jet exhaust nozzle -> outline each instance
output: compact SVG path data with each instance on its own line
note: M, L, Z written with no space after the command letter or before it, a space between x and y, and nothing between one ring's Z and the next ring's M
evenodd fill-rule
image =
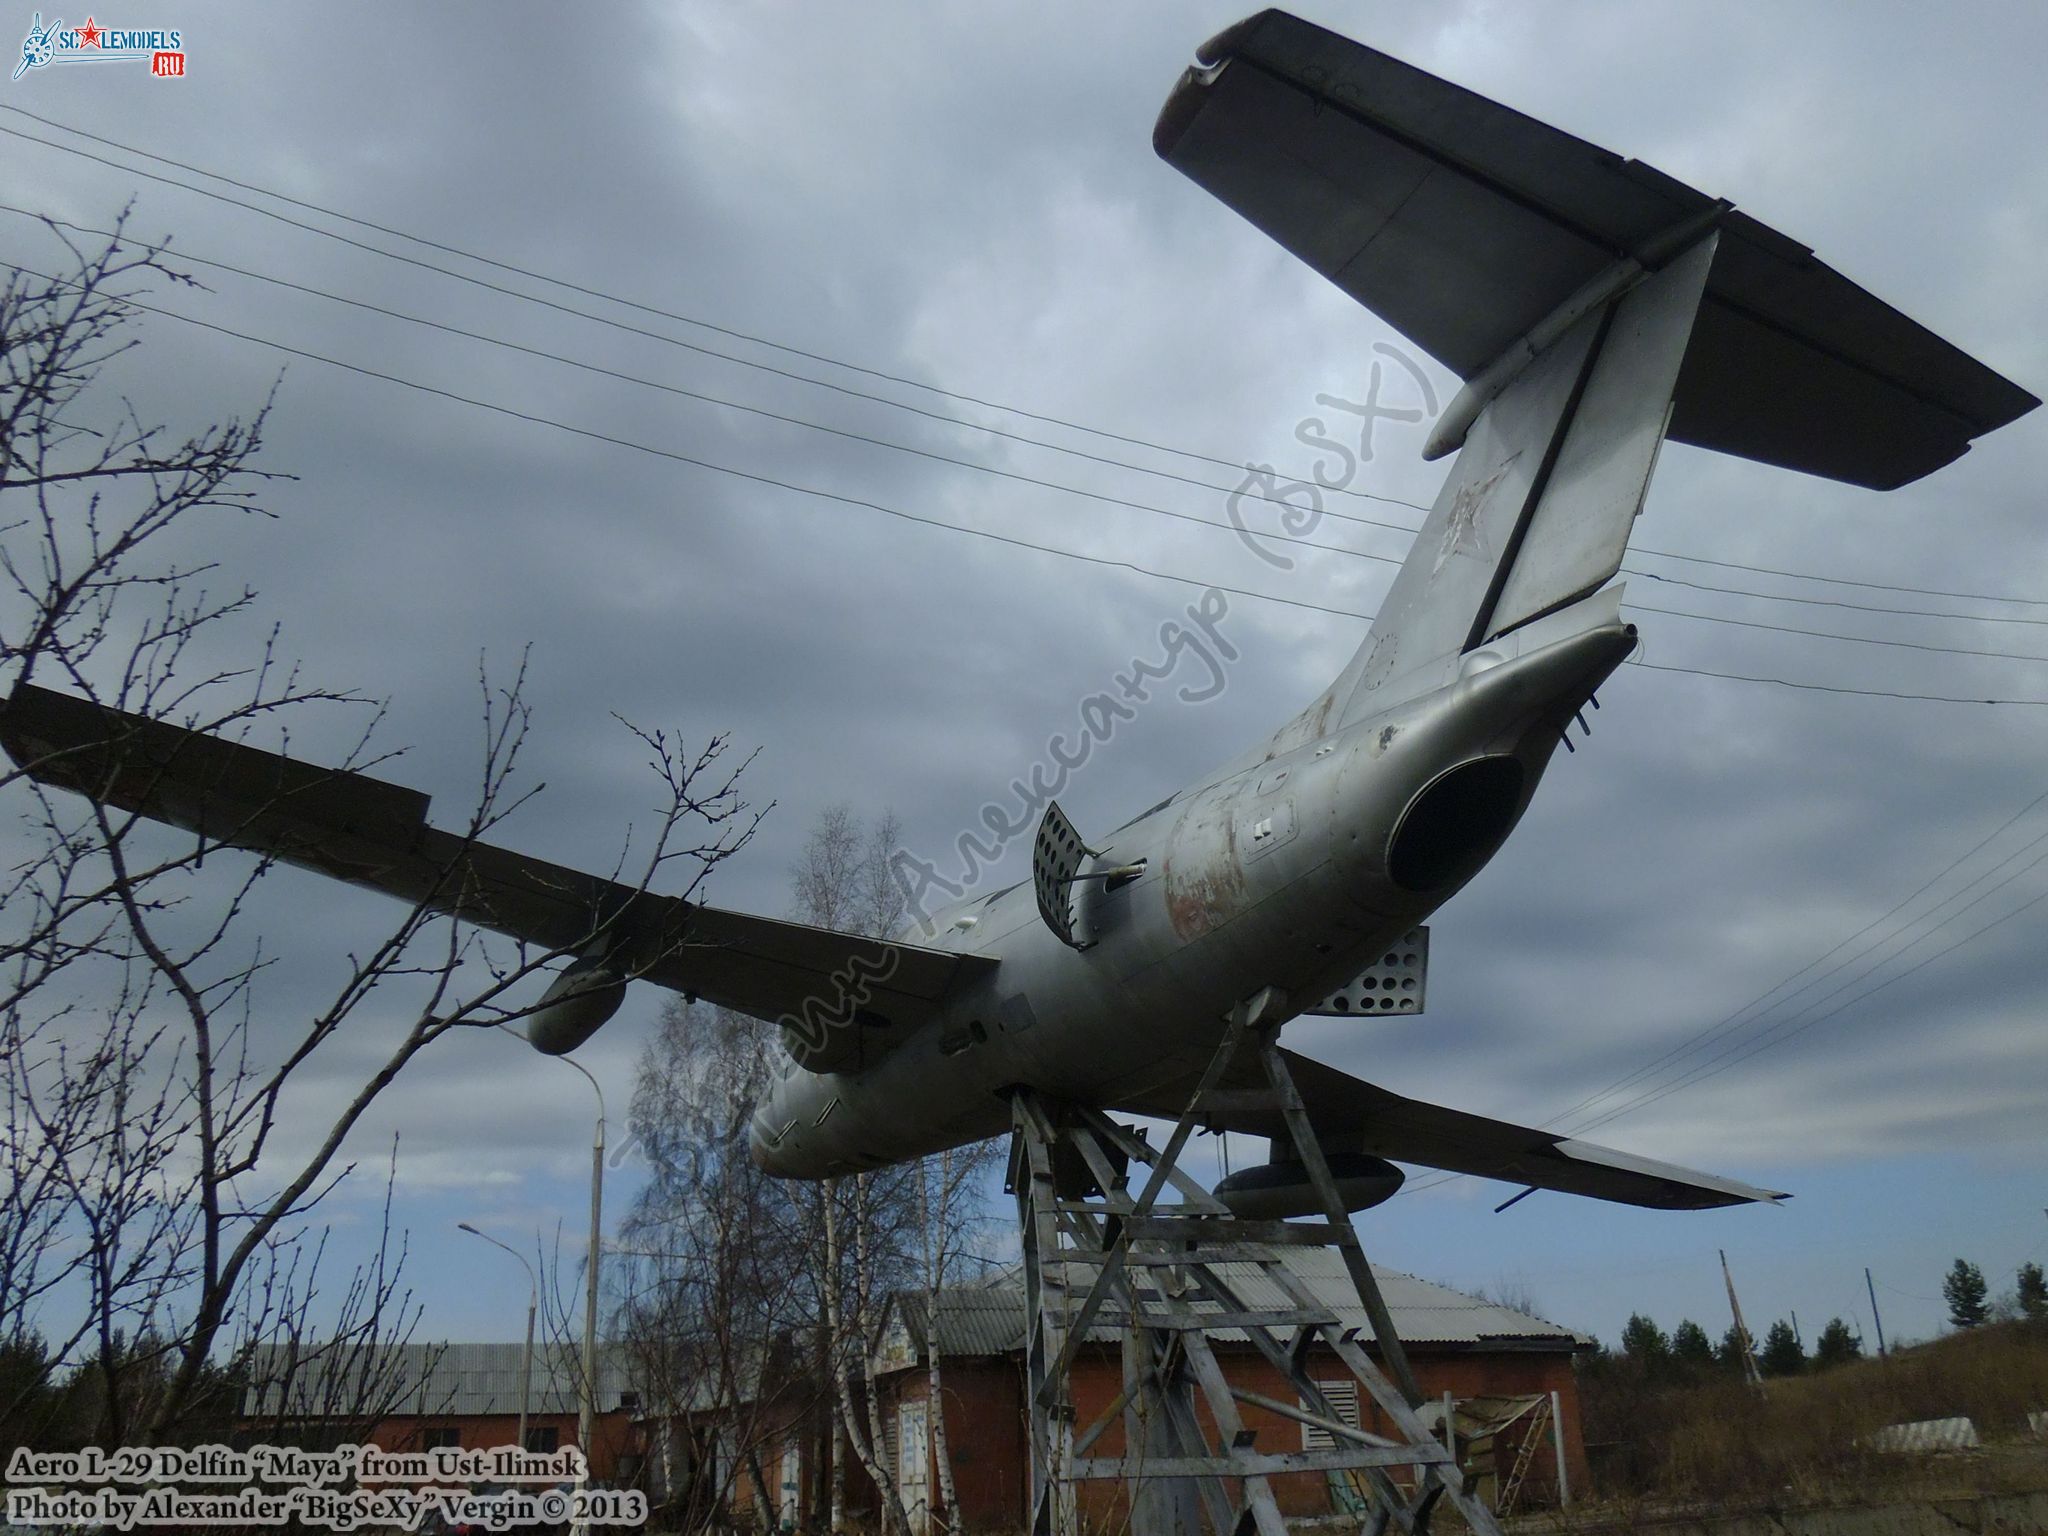
M1213 1194L1239 1218L1265 1220L1325 1214L1306 1165L1298 1161L1276 1161L1235 1172L1214 1186ZM1406 1177L1398 1167L1383 1159L1363 1153L1333 1153L1328 1156L1329 1168L1345 1211L1355 1212L1376 1206L1395 1195Z

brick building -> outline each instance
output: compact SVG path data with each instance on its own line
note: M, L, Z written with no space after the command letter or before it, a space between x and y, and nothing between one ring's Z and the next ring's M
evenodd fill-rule
M899 1294L882 1320L876 1358L888 1455L916 1530L938 1528L926 1516L937 1508L948 1530L1011 1532L1023 1526L1029 1485L1029 1439L1024 1407L1024 1319L1021 1281L1014 1270L985 1285L950 1288L939 1295L935 1322L927 1318L923 1294ZM1421 1388L1433 1400L1452 1395L1463 1466L1490 1503L1520 1460L1525 1468L1519 1507L1556 1502L1557 1453L1548 1411L1555 1392L1568 1484L1583 1485L1585 1464L1572 1359L1594 1342L1571 1330L1398 1272L1375 1269ZM1117 1332L1100 1327L1077 1358L1072 1381L1076 1423L1086 1425L1106 1409L1121 1389L1122 1370ZM1290 1265L1346 1324L1371 1333L1336 1251L1310 1249L1290 1258ZM1324 1474L1290 1473L1272 1480L1283 1514L1322 1516L1357 1506L1355 1486ZM1276 1399L1292 1396L1282 1376L1236 1331L1214 1335L1218 1360L1232 1384ZM1361 1404L1352 1376L1329 1355L1311 1352L1311 1374L1325 1382L1345 1420L1369 1431L1390 1429L1370 1399ZM959 1508L943 1511L931 1429L928 1350L935 1338L940 1351L943 1408ZM1243 1404L1244 1421L1264 1450L1327 1449L1323 1433L1251 1404ZM1125 1494L1119 1482L1093 1481L1078 1485L1083 1522L1110 1529L1123 1522ZM1251 1266L1222 1265L1254 1306L1285 1304ZM1092 1454L1121 1455L1121 1426L1110 1429Z
M282 1348L260 1354L243 1404L242 1435L252 1441L270 1438L309 1446L352 1441L394 1451L450 1446L485 1449L518 1444L523 1381L521 1344L411 1344L324 1353L311 1346L297 1362ZM630 1484L638 1474L640 1433L635 1422L639 1399L623 1356L601 1356L590 1471L600 1483ZM578 1443L580 1368L579 1354L536 1342L527 1407L526 1449L548 1451Z

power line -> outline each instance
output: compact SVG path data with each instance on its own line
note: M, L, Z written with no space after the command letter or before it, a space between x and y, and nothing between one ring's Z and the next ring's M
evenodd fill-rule
M943 388L929 382L862 365L635 300L352 215L61 123L9 103L3 109L46 127L277 201L528 279L781 352L974 405L1150 450L1239 470L1247 467L1239 462L1120 433ZM289 218L272 210L1 125L2 132L124 172L236 206L295 228L527 302L810 385L847 394L951 424L1136 472L1172 479L1212 491L1230 493L1234 489L1147 466L1136 465L962 419L732 355L515 290ZM1769 575L1916 595L2048 607L2048 600L1950 591L1862 581L1682 554L1638 545L1638 554ZM1426 505L1343 486L1322 486L1347 495L1428 512ZM1407 533L1413 529L1332 511L1325 515ZM1768 600L1813 601L1760 593L1743 594ZM1989 616L1927 615L1989 621Z
M1543 1124L1561 1135L1578 1136L1732 1068L1783 1043L1912 974L2048 898L2048 891L1961 937L1940 950L1827 1011L1799 1022L1800 1018L1910 950L2046 860L2042 853L1898 950L1887 954L1797 1014L1765 1027L1662 1083L1650 1085L1616 1107L1566 1130L1560 1124L1619 1091L1664 1073L1660 1070L1691 1057L1745 1023L1763 1026L1765 1018L1830 976L1878 951L1907 929L1923 923L2048 838L2046 830L1968 882L1929 911L1894 930L1865 951L1822 973L1752 1018L1752 1011L1871 931L1910 906L2048 800L2045 790L1925 881L1900 902L1747 1003L1637 1069L1564 1110L1544 1117ZM1469 1176L1441 1173L1408 1186L1415 1194Z
M178 259L385 316L395 320L490 345L637 386L814 431L1096 501L1233 533L1233 526L1185 512L1120 497L830 425L633 374L550 351L187 252L179 252ZM1261 538L1398 566L1402 559L1278 532L1258 534ZM85 234L114 239L114 233L51 218L50 223ZM0 210L36 220L46 217L0 202ZM1288 505L1278 498L1259 496L1259 500Z
M1568 1135L1576 1137L1706 1079L1717 1076L1835 1016L2019 916L2048 900L2047 889L2019 906L1969 932L1908 968L1793 1029L1778 1039L1767 1040L1723 1064L1671 1084L1659 1092L1650 1093L1593 1120ZM1418 1193L1471 1175L1447 1174L1427 1178L1407 1187L1405 1192Z
M2034 858L1902 947L1882 956L1799 1013L1779 1020L1747 1039L1733 1043L1711 1057L1660 1085L1649 1088L1570 1131L1579 1135L1724 1072L1811 1029L2025 911L2048 896L2048 891L1961 937L1913 965L1881 981L1828 1010L1816 1014L1814 1010L1934 936L1939 931L2047 860L2048 852ZM1908 927L1925 922L1983 880L2048 837L2047 831L1982 875L1978 876ZM1864 959L1903 930L1895 930L1893 935L1855 959ZM1831 975L1855 962L1851 959L1826 974Z
M1201 583L1193 579L1134 565L1132 562L1111 559L1099 556L1090 556L1070 549L1040 543L964 526L913 514L883 504L830 492L795 482L786 481L674 452L600 432L583 429L553 419L515 410L499 404L432 387L388 373L366 368L149 305L137 304L138 308L162 314L245 341L264 346L314 361L324 362L368 377L372 377L535 424L554 427L567 432L768 485L876 511L917 523L991 539L1011 545L1130 571L1159 580L1167 580L1188 585L1218 585L1213 583ZM1197 523L1204 526L1221 528L1226 526L1200 517L1117 498L1079 488L860 434L681 388L672 386L542 351L539 349L415 317L413 317L381 306L322 292L322 291L216 262L204 262L252 279L278 283L298 290L360 307L408 322L430 326L443 331L723 407L747 412L795 425L1091 499ZM751 335L692 317L655 308L361 220L349 220L366 227L442 250L535 280L558 284L560 287L628 306L678 322L692 325L753 342L790 354L862 373L869 376L929 391L950 398L983 407L1026 417L1101 437L1166 453L1172 453L1232 468L1239 468L1234 462L1175 448L992 402ZM1632 604L1649 611L1711 623L1716 623L1855 643L1866 643L1970 656L2043 662L2043 657L1856 636L1666 609L1649 604ZM1929 595L1972 601L2008 602L2040 606L2040 600L2009 598L1984 593L1965 593L1856 581L1683 555L1642 547L1638 552L1660 558L1678 559L1677 560L1696 561L1697 563L1811 581L1827 582L1893 592ZM1958 703L2021 703L2033 705L2048 703L2048 700L1984 699L1840 687L1819 684L1802 684L1790 680L1769 677L1754 677L1653 663L1639 663L1651 669L1751 682L1868 696ZM2048 620L2024 619L2024 618L2011 618L2009 620L1984 615L1929 613L1718 587L1703 583L1685 582L1644 572L1633 573L1646 577L1647 579L1671 582L1671 584L1690 586L1706 591L1723 591L1734 595L1784 602L1800 602L1902 616L1937 618L1970 622L2030 623L2031 625L2048 625ZM1017 435L953 417L935 416L938 420L999 436L1004 436L1033 445L1060 452L1076 453L1079 456L1101 463L1142 473L1157 474L1215 492L1228 492L1231 488L1088 454L1053 443L1044 443L1036 439L1018 437ZM1948 953L1956 947L2009 920L2028 909L2041 899L2041 896L1969 934L1923 960L1908 970L1877 985L1840 1006L1845 1008ZM84 134L81 130L65 129L64 131L80 133L82 136L279 199L279 200L298 204L335 218L349 219L350 217L100 138L97 135ZM1340 616L1346 616L1360 619L1370 616L1289 598L1231 587L1218 588L1243 597L1265 600ZM1400 563L1393 559L1281 534L1260 535L1280 542L1290 542L1339 553L1352 554L1364 558ZM513 290L497 288L496 285L483 285L512 297L543 304L578 317L609 325L619 323L605 318L557 305L531 295L520 294ZM1406 526L1375 522L1341 513L1330 513L1331 517L1412 533ZM827 388L841 387L777 369L767 369L780 376ZM766 367L741 358L700 348L694 350L707 351L710 356L750 367ZM1654 1102L1655 1098L1663 1096L1663 1094L1676 1091L1692 1079L1681 1079L1639 1102ZM915 411L917 408L886 400L883 396L865 395L860 391L845 391L877 402ZM1729 1067L1770 1046L1781 1041L1765 1041L1728 1063ZM418 262L436 272L442 272L461 281L477 282L477 279L456 272L450 272L445 269ZM2018 878L2018 873L2025 873L2024 869L1987 891L1969 906L1973 907L1998 889L2002 889L2005 884L2009 884L2011 879ZM35 139L32 135L20 135L68 153L82 153L65 145L50 144L47 140ZM1628 1111L1635 1103L1617 1108L1596 1122L1597 1125ZM690 346L687 342L678 341L676 338L659 336L657 333L639 331L642 334L681 346ZM317 233L332 238L347 240L333 232L315 229L312 225L296 225L313 233ZM360 247L392 259L414 261L390 252L376 251L376 247ZM1398 502L1396 498L1376 498L1425 511L1429 509L1418 503ZM1801 1031L1841 1010L1839 1008L1799 1026ZM20 114L53 127L63 128L64 126L25 112ZM99 162L131 174L146 174L129 167L116 166L112 161ZM200 195L219 196L203 188L185 187L185 189ZM1353 492L1348 487L1323 487L1326 490L1344 490L1350 495L1369 495L1371 493ZM249 204L238 205L267 216L278 216ZM169 182L165 178L153 178L174 186L185 185L177 182ZM1278 501L1279 498L1256 496L1261 501ZM8 107L10 111L20 112L21 109ZM934 413L918 412L925 415L934 415ZM1923 942L1930 934L1915 943ZM349 244L359 244L359 242L348 241ZM87 156L98 161L99 157ZM1727 1066L1716 1070L1727 1070ZM1720 1057L1713 1058L1714 1061L1719 1061ZM200 258L188 258L201 261ZM2027 868L2032 868L2033 865L2028 865Z
M1721 1053L1656 1091L1646 1093L1585 1124L1580 1131L1594 1129L1699 1082L1720 1075L1766 1050L1775 1048L1912 975L1964 945L2019 916L2048 899L2047 889L2017 907L1979 926L1917 962L1819 1014L1796 1023L1776 1025L1753 1045L1737 1054ZM1939 930L2047 860L2048 853L2036 857L1899 952L1902 956ZM1833 997L1862 978L1858 976L1828 996ZM1879 967L1874 966L1862 974L1867 977Z
M524 302L734 364L953 425L1110 466L1228 494L1234 488L1020 434L743 357L524 292L322 228L242 200L0 125L4 133L123 172L234 206L300 230ZM811 352L505 263L204 171L196 172L247 190L502 270L673 321L695 326L786 353L930 391L965 402L1121 442L1246 472L1246 465L959 394ZM1347 487L1325 487L1355 497L1428 512L1427 505ZM134 154L189 169L182 164L78 130L63 129ZM1350 518L1371 525L1413 532L1403 525ZM0 109L48 122L19 108L0 103Z
M266 348L532 424L811 497L876 511L902 520L1185 585L1210 586L1235 596L1370 622L1372 615L1161 571L1129 561L1093 555L996 532L954 524L884 504L730 466L470 396L235 329L128 297L120 301L134 308ZM1647 668L1741 681L1766 682L1838 693L2001 705L2043 705L2047 700L1996 697L1979 700L1809 684L1643 662ZM63 281L23 266L23 273L54 284Z
M2048 606L2048 600L1881 583L1675 553L1634 546L1641 553L1649 555L1759 574L1919 596L1945 597L1963 600L1994 602L2039 607Z
M1181 585L1219 590L1233 595L1370 622L1372 615L1173 574L1115 558L1093 555L987 530L947 522L877 502L742 469L477 398L279 342L129 298L118 301L130 307L270 349L539 426L756 483L877 512L912 523L992 540L1003 544L1126 571ZM63 281L25 267L18 270L52 284Z
M1936 915L2020 857L2048 840L2048 831L2044 831L1982 873L1974 877L1927 912L1896 927L1865 951L1841 962L1772 1006L1780 1009L1814 986L1858 962L1876 956L1865 968L1796 1014L1783 1018L1752 1033L1750 1040L1732 1043L1710 1058L1658 1087L1648 1088L1621 1106L1581 1125L1580 1130L1603 1124L1619 1115L1656 1100L1694 1081L1702 1080L1804 1031L1816 1023L1839 1012L1840 1007L1800 1023L1804 1016L1926 941L1938 932L2048 859L2048 854L2038 855L2002 880L1984 890L1964 906L1935 922L1918 936L1895 948L1894 941L1911 928L1930 923ZM2013 817L1923 885L1905 900L1821 957L1820 963L1911 904L1955 869L1982 850L2040 804L2048 795L2037 797ZM1919 968L1918 964L1906 971L1897 974L1849 1001L1853 1004ZM1711 1071L1705 1069L1725 1060L1736 1051L1742 1052L1734 1060ZM1695 1054L1698 1046L1682 1053ZM1763 1024L1760 1015L1753 1023ZM1975 932L1959 942L1975 936Z
M182 252L181 260L426 328L697 402L734 410L804 429L1091 500L1227 532L1237 530L1204 517L862 433L649 378L222 261ZM2028 654L1845 634L1686 611L1633 600L1631 607L1697 621L1854 643L2041 663L2048 659ZM1302 536L1261 531L1260 538L1397 566L1403 558L1350 548ZM115 233L40 215L0 202L0 210L102 238L115 238ZM1258 500L1287 505L1281 498L1258 496Z
M1845 642L1982 658L2009 659L2048 664L2048 657L1986 649L1946 646L1931 643L1853 635L1719 615L1701 614L1631 600L1629 605L1642 610L1702 622Z
M1904 617L1914 617L1974 623L2048 627L2048 618L2035 618L1957 613L1851 602L1840 599L1808 597L1693 581L1624 567L1624 573L1646 580L1690 589L1784 603ZM1631 547L1635 552L1657 554ZM1802 579L1825 580L1830 578L1809 577Z
M1546 1123L1560 1123L1656 1073L1659 1068L1692 1054L1740 1025L1751 1013L1780 992L1904 910L2048 800L2048 791L2044 791L1932 876L1921 883L1909 895L1817 957L1714 1024L1690 1036L1650 1062L1569 1107L1546 1118ZM1771 1006L1780 1007L1835 972L1829 970Z
M1769 675L1743 674L1634 659L1630 664L1649 670L1757 684L1764 684L1805 691L1921 702L1935 702L1970 705L2048 707L2048 698L1960 696L1804 682Z

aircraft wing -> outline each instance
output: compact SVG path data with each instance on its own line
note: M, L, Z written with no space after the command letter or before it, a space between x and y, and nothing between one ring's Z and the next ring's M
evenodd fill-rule
M1660 1209L1701 1209L1753 1202L1776 1202L1787 1195L1542 1131L1407 1098L1288 1050L1284 1057L1316 1132L1328 1151L1358 1150L1390 1160L1501 1180L1513 1184ZM1228 1106L1204 1113L1205 1122L1217 1128L1276 1138L1285 1144L1288 1135L1275 1108ZM1119 1101L1115 1109L1172 1119L1179 1117L1198 1083L1194 1074L1184 1081ZM1220 1086L1227 1090L1265 1089L1265 1074L1256 1059L1241 1051Z
M1462 377L1473 378L1617 260L1647 256L1665 235L1715 219L1722 236L1674 401L1669 435L1682 442L1886 490L1923 476L1967 451L1971 440L2034 408L2037 399L1816 259L1810 249L1737 212L1715 217L1715 200L1651 167L1616 155L1395 59L1280 11L1264 11L1208 41L1165 103L1153 137L1157 153Z
M819 1070L842 1070L871 1061L896 1040L933 1016L950 989L995 966L995 960L884 941L688 903L428 826L429 797L365 774L330 770L26 684L0 705L0 747L32 778L229 846L259 852L564 954L604 953L625 974L766 1020L804 1025L817 1040L805 1063Z

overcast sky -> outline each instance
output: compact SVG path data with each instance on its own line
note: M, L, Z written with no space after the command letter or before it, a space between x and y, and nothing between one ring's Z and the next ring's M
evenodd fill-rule
M415 7L371 25L334 6L103 16L101 22L184 28L188 78L161 82L134 66L40 69L5 87L5 107L743 337L500 272L1 113L5 202L103 229L122 206L179 250L697 393L1220 522L1225 488L1249 460L1307 469L1293 431L1324 393L1359 399L1387 328L1152 156L1151 122L1196 44L1240 14L1212 3L1177 7ZM823 806L898 813L911 847L934 859L1207 581L1288 599L1231 598L1224 628L1240 653L1217 700L1148 708L1061 797L1082 828L1112 826L1273 728L1334 675L1361 638L1370 615L1395 567L1331 552L1277 571L1221 532L744 413L195 265L214 293L158 292L174 312L543 419L918 515L1170 572L1178 582L1032 552L606 444L161 318L118 381L147 412L183 426L255 405L282 373L266 462L300 477L269 495L276 522L214 523L202 543L319 680L389 700L390 773L458 814L475 779L477 660L505 676L529 645L530 775L548 788L501 840L562 862L603 868L656 798L618 715L759 751L745 787L774 812L709 893L718 904L782 914L795 850ZM1827 966L1888 940L1776 1012L1697 1038L1900 903L2043 793L2048 708L1902 701L1628 667L1603 692L1593 741L1557 763L1508 849L1435 920L1426 1016L1294 1025L1294 1045L1406 1094L1568 1129L1620 1108L1591 1138L1796 1192L1785 1208L1674 1216L1542 1194L1494 1217L1508 1190L1463 1179L1406 1194L1364 1221L1377 1260L1468 1287L1518 1283L1548 1317L1614 1338L1632 1308L1727 1326L1715 1249L1726 1248L1750 1319L1867 1320L1866 1264L1892 1335L1935 1332L1941 1272L1965 1254L2003 1291L2020 1261L2048 1256L2048 1032L2044 1024L2044 805ZM1312 18L1736 203L2020 384L2048 384L2048 162L2039 7L1696 3L1303 5ZM2048 478L2048 417L2036 412L1923 483L1885 496L1669 447L1636 540L1653 550L1894 587L2033 597L2042 607L1838 585L1632 554L1648 661L1851 689L2048 701L2048 663L1813 638L1654 614L1649 605L1827 632L2048 658L2040 487ZM402 1131L398 1203L431 1336L511 1339L519 1326L516 1266L452 1229L467 1219L517 1244L582 1224L591 1094L575 1073L498 1037L452 1041L416 1064L358 1138L366 1159ZM303 875L274 877L264 928L285 959L267 1003L288 1019L393 909ZM1416 427L1382 430L1348 511L1412 528L1441 478ZM654 333L571 317L18 136L27 132ZM644 988L583 1054L620 1120L662 995ZM376 1021L324 1051L295 1114L306 1133L378 1047ZM1143 467L1121 470L745 366L754 362ZM1791 596L2010 619L1905 618L1660 584L1649 575ZM1398 558L1404 533L1329 520L1316 538ZM2006 858L1996 893L1889 934ZM46 265L49 236L6 213L0 253ZM369 1230L369 1179L331 1202L340 1235ZM1012 407L1225 462L1122 443L998 409ZM767 341L951 391L978 404L770 348Z

